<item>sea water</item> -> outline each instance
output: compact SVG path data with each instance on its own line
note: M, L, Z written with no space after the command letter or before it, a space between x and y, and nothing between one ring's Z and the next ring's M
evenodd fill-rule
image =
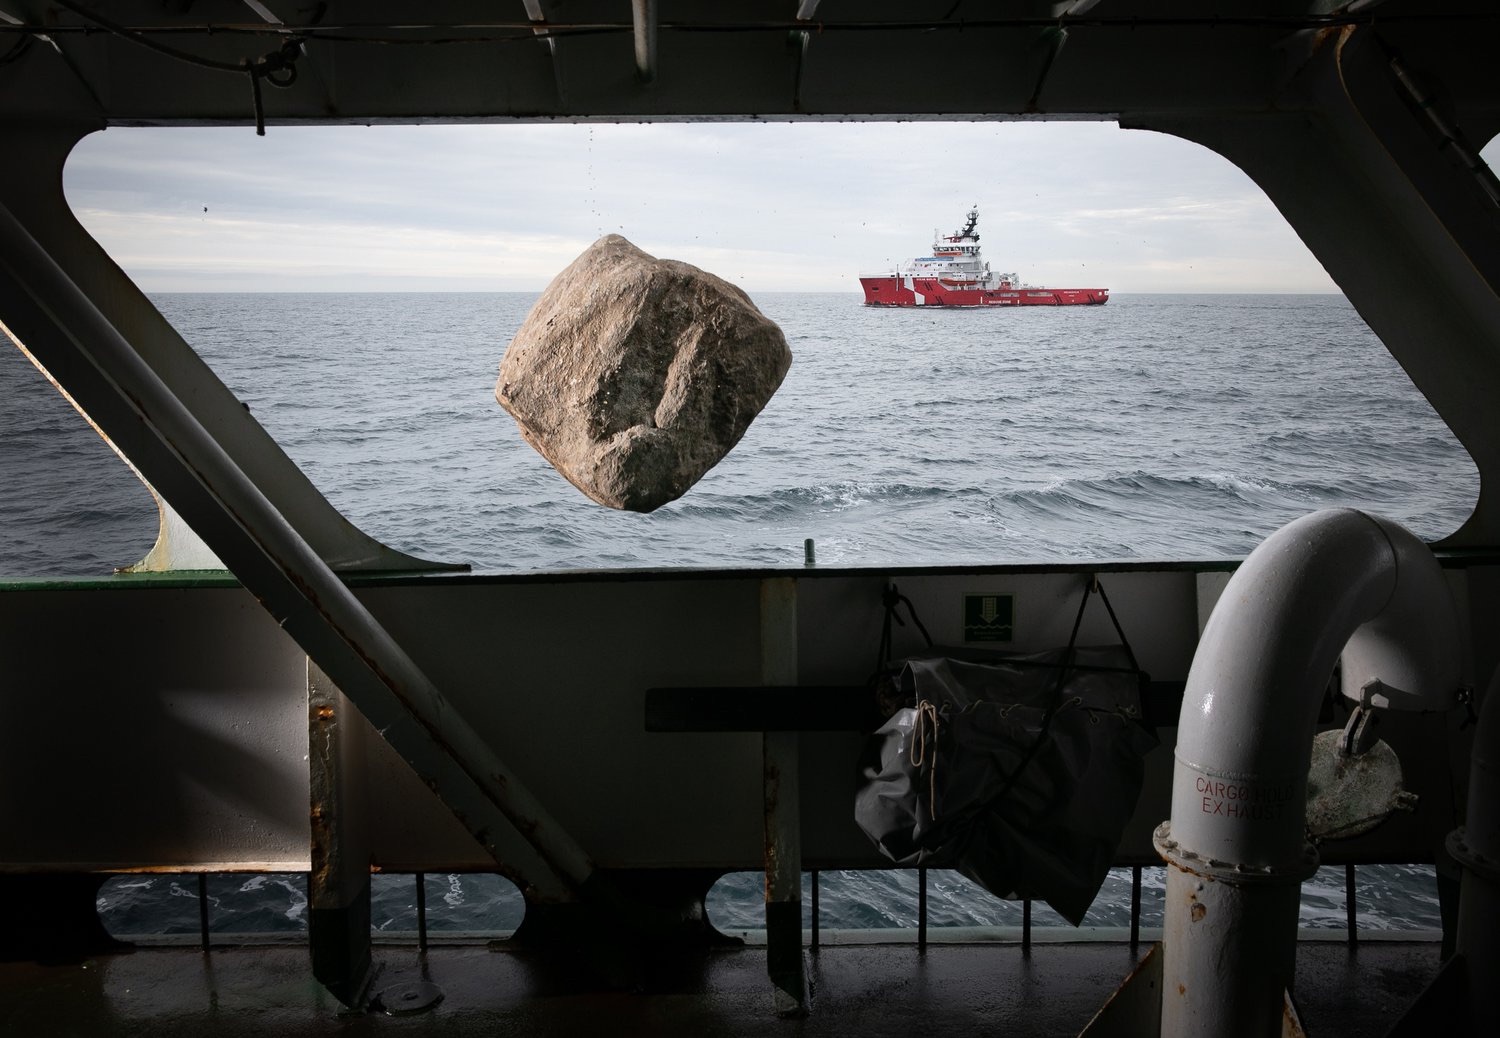
M644 517L594 506L530 449L492 396L499 358L535 298L529 294L189 294L153 300L341 512L382 541L428 559L469 563L478 572L607 567L801 566L804 539L813 538L821 566L989 564L1030 560L1240 558L1283 523L1320 507L1351 506L1388 516L1430 540L1456 529L1478 497L1475 466L1347 302L1332 295L1116 295L1107 306L978 310L866 308L855 294L759 294L755 302L783 328L795 358L784 384L732 453L680 500ZM0 577L104 575L145 555L156 533L151 496L15 350L0 356ZM823 876L822 926L908 925L916 918L915 876L904 872ZM137 926L196 929L196 881L142 877L111 881L104 915ZM519 911L513 889L493 878L429 876L428 906L460 929L498 929ZM306 894L286 878L213 878L216 919L304 926ZM1363 925L1437 925L1429 873L1360 869ZM928 876L932 925L1008 924L1020 912L950 874ZM715 894L714 919L727 927L755 925L759 880L730 878ZM1305 887L1304 923L1343 925L1342 874L1322 873ZM404 928L416 899L411 878L380 878L376 926ZM1128 875L1113 875L1088 922L1116 926L1129 905ZM1146 870L1146 911L1160 895L1159 870Z

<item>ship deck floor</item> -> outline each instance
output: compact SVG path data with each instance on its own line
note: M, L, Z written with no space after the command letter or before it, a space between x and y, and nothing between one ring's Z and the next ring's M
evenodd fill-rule
M716 952L655 970L636 991L590 982L587 968L509 948L483 945L377 946L374 990L402 990L425 981L440 988L444 997L424 1013L405 1015L347 1011L312 979L305 945L140 949L67 964L0 963L0 1033L14 1038L128 1036L340 1036L619 1035L864 1035L962 1034L1077 1035L1148 949L1121 943L1037 944L1025 953L1018 944L932 944L923 952L911 944L826 945L805 955L814 997L806 1019L778 1019L773 1008L762 946ZM1341 943L1301 942L1298 949L1297 1001L1307 1032L1314 1036L1382 1035L1431 980L1439 965L1439 946L1429 941L1362 941L1355 949Z

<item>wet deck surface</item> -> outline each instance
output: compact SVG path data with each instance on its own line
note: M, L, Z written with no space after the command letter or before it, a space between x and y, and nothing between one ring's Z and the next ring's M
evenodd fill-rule
M0 963L0 1035L16 1038L64 1036L269 1036L376 1035L458 1038L483 1035L886 1035L943 1034L1076 1035L1150 947L1115 944L1050 944L1023 953L1018 944L932 945L923 953L911 944L826 946L805 956L814 991L811 1016L800 1020L780 1020L773 1011L762 947L720 952L652 971L645 990L622 990L586 980L588 971L511 950L494 950L481 945L377 948L378 975L372 989L397 991L425 981L440 987L443 999L426 1012L404 1016L346 1011L311 978L304 946L199 949L145 949L67 964ZM1433 943L1367 942L1353 952L1341 943L1299 945L1297 999L1309 1035L1382 1035L1436 973L1440 949Z

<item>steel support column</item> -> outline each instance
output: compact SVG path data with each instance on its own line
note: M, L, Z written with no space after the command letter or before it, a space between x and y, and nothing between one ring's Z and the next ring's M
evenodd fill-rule
M335 684L309 659L307 681L311 862L308 896L308 933L314 976L346 1006L361 1008L371 977L371 857L365 784L363 718Z
M1500 969L1500 840L1500 670L1496 670L1480 708L1480 720L1473 744L1465 824L1449 834L1446 849L1462 869L1456 940L1453 953L1434 980L1391 1030L1387 1038L1424 1038L1435 1033L1468 1034L1493 1034L1500 1030L1500 1009L1494 997L1493 982Z
M807 1013L807 990L802 944L800 788L798 777L799 736L795 731L768 731L763 734L765 837L767 963L778 1015L795 1016ZM795 685L797 681L797 620L795 580L788 578L772 578L761 583L761 658L762 682L767 685Z
M1469 977L1469 1024L1475 1034L1500 1032L1500 1007L1488 982L1500 974L1500 671L1496 672L1481 708L1481 716L1474 742L1465 826L1449 835L1448 850L1463 868L1455 958L1463 961Z

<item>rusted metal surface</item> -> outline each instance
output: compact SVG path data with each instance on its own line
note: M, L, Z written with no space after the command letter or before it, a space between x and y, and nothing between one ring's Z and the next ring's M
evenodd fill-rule
M1140 1038L1159 1034L1162 1002L1161 993L1163 952L1160 944L1155 944L1135 967L1080 1033L1080 1038Z
M362 716L325 675L309 660L307 673L309 802L311 866L308 883L308 934L314 976L346 1006L361 1007L371 979L370 898L370 848Z
M800 786L799 781L799 738L796 732L766 732L763 736L763 758L767 959L777 1014L784 1016L801 1016L807 1012L807 988L802 955ZM796 585L790 578L774 578L761 582L761 679L765 685L795 685L798 679Z
M1154 843L1168 864L1165 909L1162 1032L1217 1038L1282 1034L1284 993L1292 983L1300 884L1317 866L1318 855L1305 838L1307 773L1318 704L1333 664L1342 656L1344 682L1395 703L1442 707L1457 689L1457 617L1444 577L1429 548L1399 525L1350 509L1330 509L1291 522L1262 542L1230 580L1205 628L1188 677L1175 754L1171 821L1157 828ZM1364 823L1367 807L1339 805L1334 829ZM1333 747L1365 748L1369 732L1362 728L1332 737ZM1393 798L1387 788L1375 795L1385 804Z
M342 908L357 896L368 896L370 853L366 812L362 718L327 676L308 661L308 738L310 845L310 879L309 902L311 908Z
M1403 775L1399 759L1388 745L1377 740L1364 751L1350 754L1344 752L1345 732L1329 731L1318 735L1313 741L1312 762L1308 777L1306 812L1306 826L1309 837L1314 840L1339 839L1359 835L1377 826L1396 810L1414 810L1416 797L1402 789Z
M1318 869L1317 849L1305 842L1299 859L1279 867L1249 866L1200 856L1173 841L1170 821L1157 827L1154 844L1167 864L1166 902L1162 943L1163 979L1160 1020L1161 1034L1271 1035L1284 1033L1285 989L1295 967L1295 932L1301 882ZM1279 940L1283 932L1292 934L1292 941Z
M800 901L801 848L797 780L798 739L793 733L767 733L764 737L763 765L765 794L765 818L766 893L768 901Z
M1245 883L1184 871L1173 862L1167 870L1160 1026L1161 1035L1203 1035L1270 1036L1282 1033L1286 983L1295 964L1295 945L1278 941L1279 927L1295 929L1301 884L1295 880Z
M1282 1038L1307 1038L1306 1034L1295 1006L1289 994L1284 994L1283 1003L1282 1028L1281 1033Z
M1153 843L1159 855L1170 865L1186 873L1212 880L1225 880L1247 885L1259 882L1278 883L1293 880L1300 882L1316 872L1320 860L1316 847L1309 842L1304 841L1301 853L1296 860L1280 866L1255 866L1204 857L1182 846L1173 839L1172 823L1163 821L1153 833Z

